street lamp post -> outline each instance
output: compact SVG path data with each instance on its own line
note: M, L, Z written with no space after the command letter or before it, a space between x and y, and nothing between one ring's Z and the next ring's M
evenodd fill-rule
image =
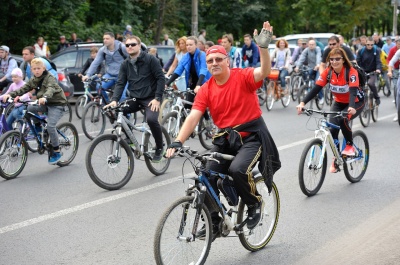
M198 0L192 0L192 35L194 36L198 36Z

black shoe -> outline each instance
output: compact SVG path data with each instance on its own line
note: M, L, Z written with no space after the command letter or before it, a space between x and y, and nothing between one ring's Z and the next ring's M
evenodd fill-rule
M375 104L378 105L380 105L380 98L376 98L375 100Z
M203 227L199 230L197 231L196 236L197 238L201 240L205 240L206 231L205 226L204 224ZM212 240L213 242L216 238L221 236L218 225L212 225L213 232L212 235Z
M247 227L250 229L254 229L257 225L259 222L261 218L262 210L264 202L262 201L253 205L248 206L248 212L247 210L248 216Z
M161 149L156 149L155 153L152 159L153 162L157 162L161 161L162 157L163 150Z

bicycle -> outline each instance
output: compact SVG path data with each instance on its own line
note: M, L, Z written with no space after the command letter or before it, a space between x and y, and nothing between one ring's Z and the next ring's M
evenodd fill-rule
M185 76L180 76L167 88L164 91L162 104L161 104L159 112L159 117L158 119L160 123L165 115L169 113L171 111L172 107L176 102L176 100L177 94L173 93L173 91L185 91L189 89L182 90L182 82L183 80L185 84L187 82L184 80ZM167 76L166 79L168 79Z
M267 98L266 94L267 80L265 80L264 78L263 83L260 88L257 89L256 92L258 99L260 107L261 106L265 104Z
M0 139L0 176L6 179L12 179L17 177L22 171L26 165L28 154L28 146L23 133L19 130L11 130L2 135ZM69 165L75 157L78 149L79 143L78 133L75 127L72 123L67 122L57 125L57 131L59 138L59 146L60 150L63 154L61 160L56 164L61 167ZM38 115L24 110L24 116L26 116L28 121L27 123L35 138L37 143L37 152L41 155L47 152L49 158L52 156L54 151L50 141L49 135L47 129L46 115ZM35 118L39 121L42 128L42 132L38 133L33 122L32 118ZM21 102L25 105L33 104L37 104L39 101L27 101Z
M387 97L389 97L391 95L390 86L387 86L385 76L383 73L378 73L377 78L377 86L378 93L382 90L384 95Z
M127 107L129 101L134 101L137 99L133 98L120 103L115 107L104 109L104 113L115 111L117 114L117 119L111 134L104 134L97 137L91 144L87 150L85 158L87 172L95 184L104 189L111 190L119 189L126 185L132 176L134 168L134 158L139 159L143 156L147 167L152 174L157 175L162 175L168 168L170 163L170 159L163 158L158 162L151 162L154 155L156 146L151 132L146 121L146 115L144 115L142 124L136 125L123 115L123 108ZM168 134L165 128L161 127L163 138L163 146L164 152L171 142ZM141 143L139 143L132 131L142 132ZM131 144L126 141L129 140Z
M233 160L234 156L218 153L200 155L186 147L176 151L178 155L185 157L191 164L195 172L194 176L183 177L183 179L191 179L195 181L194 185L190 184L186 190L185 196L178 199L169 206L163 214L157 226L154 238L154 256L157 264L204 264L208 256L213 239L210 211L219 213L222 217L219 227L220 237L227 237L231 231L235 232L244 248L253 252L263 249L270 241L277 227L280 210L280 203L278 190L274 182L269 193L262 176L255 171L253 172L257 190L263 198L264 204L260 221L254 229L250 230L245 226L247 222L246 205L238 196L234 187L232 177L206 169L206 164L208 160L219 161L215 158L221 158L227 160ZM228 205L221 201L209 181L209 176L218 178L217 185ZM205 238L197 237L197 232L204 227L205 231ZM213 208L211 210L206 206L205 202Z
M85 108L89 102L94 100L96 98L95 97L91 92L91 83L97 78L98 78L97 74L96 74L92 76L86 81L83 81L84 87L84 95L79 96L75 104L75 111L76 115L80 120L82 117L82 115Z
M364 93L366 102L362 111L360 114L360 121L363 127L367 127L369 126L371 117L374 122L378 122L378 113L379 109L374 100L369 86L368 83L369 76L370 76L376 73L374 72L370 72L372 73L366 73L366 82L364 88Z
M189 116L190 109L185 108L185 104L192 105L194 103L183 99L187 93L195 93L189 90L183 91L173 90L172 93L174 93L176 98L175 104L171 107L171 111L165 115L161 122L161 125L166 128L167 131L171 138L175 138L177 137L185 119ZM212 141L213 137L216 133L218 129L213 122L212 118L208 110L206 110L210 120L206 120L203 115L195 129L191 135L193 139L197 134L201 144L206 150L211 150L213 146Z
M351 157L346 156L341 154L346 145L346 140L343 139L341 150L339 142L335 142L329 128L340 129L340 126L328 122L327 117L329 114L341 117L346 116L348 112L321 111L310 109L303 109L303 113L310 116L314 113L324 116L318 120L318 127L314 132L315 138L307 143L302 153L299 165L299 184L302 191L306 196L313 196L319 191L325 178L327 167L327 150L329 145L334 156L336 168L340 171L342 166L346 179L352 183L359 182L364 176L368 166L369 158L369 144L368 139L365 133L361 131L357 131L353 132L353 145L356 151L356 155Z
M298 97L298 92L301 86L303 86L305 83L302 76L301 72L297 73L294 70L291 75L291 96L293 101L297 101Z
M298 71L302 73L304 81L305 84L301 86L298 92L298 103L303 102L306 96L311 90L314 86L315 82L314 77L315 79L315 76L311 76L310 72L311 68L306 67L302 67L304 68ZM322 110L324 104L324 100L319 101L318 94L314 99L310 101L310 103L309 108L313 108L313 103L315 100L316 105L319 110Z
M284 108L285 108L289 105L291 97L290 96L290 90L289 85L284 89L282 89L280 84L279 77L279 70L277 69L271 69L271 74L267 77L268 81L268 82L264 83L266 84L266 107L269 112L272 109L274 102L280 100Z

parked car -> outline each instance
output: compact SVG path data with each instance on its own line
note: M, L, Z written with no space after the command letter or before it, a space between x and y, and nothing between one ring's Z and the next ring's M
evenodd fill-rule
M59 78L58 83L63 90L65 95L68 99L72 97L73 97L75 89L75 88L68 76L66 69L60 68L57 65L58 80ZM16 55L12 54L12 57L15 58L19 66L21 65L23 61L23 57L19 55Z
M158 57L162 59L164 65L165 64L166 64L171 57L175 52L175 46L156 45L147 45L148 49L151 48L156 48L157 50Z
M327 46L328 44L328 40L331 36L336 35L333 33L307 33L303 34L295 34L287 35L279 38L283 38L288 41L289 45L290 44L298 45L297 44L298 39L307 39L310 37L311 37L324 44L322 45Z

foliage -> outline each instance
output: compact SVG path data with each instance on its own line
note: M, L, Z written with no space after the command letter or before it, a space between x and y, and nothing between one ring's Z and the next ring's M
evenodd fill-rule
M14 53L18 53L25 46L34 44L38 36L43 36L50 45L53 51L58 43L60 35L64 35L69 39L71 33L76 32L79 37L84 40L89 36L100 42L104 31L110 31L121 34L127 24L131 25L135 34L148 44L159 43L164 33L168 33L173 40L185 35L191 35L192 5L192 0L123 0L119 1L107 0L7 0L0 5L0 42L9 46ZM255 0L198 0L198 29L207 29L207 38L215 42L225 33L232 33L236 41L241 41L244 34L253 32L254 28L260 28L262 21L269 20L274 27L274 34L278 36L297 33L314 32L331 32L341 34L348 38L352 37L354 28L357 36L362 34L371 35L374 31L384 34L392 32L393 7L389 4L391 0L345 0L341 1L325 0L279 0L275 1Z

